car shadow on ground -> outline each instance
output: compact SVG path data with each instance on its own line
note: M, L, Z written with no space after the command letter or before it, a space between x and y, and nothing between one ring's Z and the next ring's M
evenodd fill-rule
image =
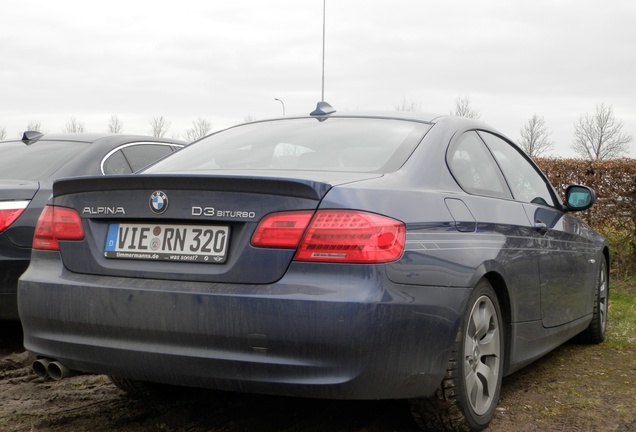
M0 321L0 355L4 355L9 353L23 351L23 335L21 323L18 321Z

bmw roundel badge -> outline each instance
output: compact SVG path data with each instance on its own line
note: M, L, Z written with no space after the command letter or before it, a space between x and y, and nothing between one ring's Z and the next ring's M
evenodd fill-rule
M155 214L161 214L165 212L168 206L168 198L166 194L162 191L156 191L151 194L149 202L150 208Z

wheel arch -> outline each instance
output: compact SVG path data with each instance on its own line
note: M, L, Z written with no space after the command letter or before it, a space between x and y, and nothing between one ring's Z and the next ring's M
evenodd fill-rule
M512 317L512 312L513 308L512 301L504 273L505 273L505 269L500 264L490 261L482 264L473 275L472 279L471 286L476 286L481 280L486 279L493 288L497 296L501 310L503 318L507 327L513 322Z
M511 299L508 287L503 276L497 271L492 270L484 274L482 278L487 280L495 291L501 312L503 322L501 326L504 330L504 376L508 369L511 356L511 349L512 345L511 340L512 334L511 330L512 316L512 308Z

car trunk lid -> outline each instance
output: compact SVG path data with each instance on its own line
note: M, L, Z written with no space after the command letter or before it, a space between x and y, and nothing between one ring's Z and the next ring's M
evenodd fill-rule
M376 174L326 173L298 173L294 176L278 177L262 175L144 175L74 179L55 182L53 204L75 209L83 220L85 240L60 242L60 249L65 267L74 272L113 276L209 282L263 284L275 282L283 276L295 253L294 249L253 247L250 241L256 227L263 217L272 213L316 209L329 190L337 185L381 176Z

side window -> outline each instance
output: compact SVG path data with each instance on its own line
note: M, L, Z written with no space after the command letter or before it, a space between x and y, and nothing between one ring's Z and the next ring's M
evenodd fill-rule
M495 161L483 142L475 132L468 132L461 136L449 149L447 160L451 173L462 188L469 193L501 198L512 199L512 197L501 172Z
M110 155L103 163L102 167L104 174L128 174L133 173L121 150L118 150Z
M173 152L172 147L168 145L152 144L139 144L126 147L121 150L131 167L133 172L137 171Z
M555 203L549 187L543 177L527 159L514 147L506 141L492 134L481 131L479 133L488 146L504 174L512 191L515 200L531 203L554 207Z

